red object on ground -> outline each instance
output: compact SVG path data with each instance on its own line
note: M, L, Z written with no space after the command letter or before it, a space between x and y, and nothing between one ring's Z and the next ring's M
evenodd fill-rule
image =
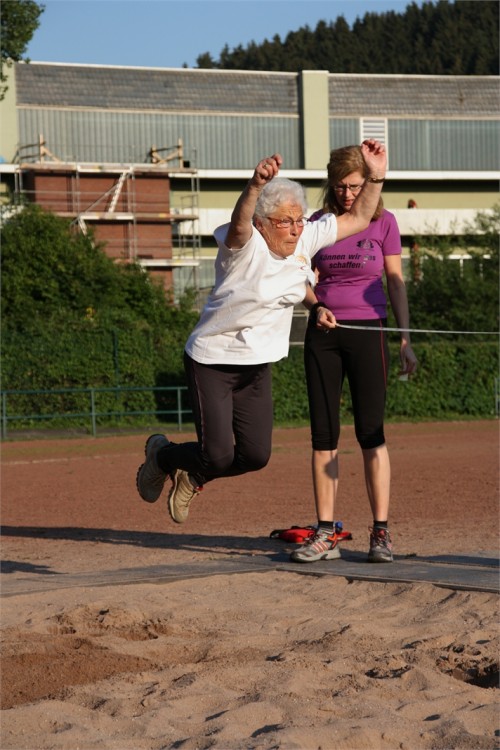
M301 527L297 526L293 526L288 529L278 529L271 532L270 537L273 538L278 538L288 542L297 543L303 543L314 534L316 527L314 526ZM339 539L344 541L353 539L351 532L341 530L336 532Z

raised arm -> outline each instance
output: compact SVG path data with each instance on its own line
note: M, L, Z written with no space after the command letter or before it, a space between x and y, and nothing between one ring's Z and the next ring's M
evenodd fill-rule
M261 160L256 167L252 177L243 190L233 210L225 244L232 249L240 249L248 242L252 233L252 220L259 195L265 185L278 175L283 160L279 153Z
M378 205L387 167L387 157L385 148L378 140L370 139L364 141L361 145L362 154L369 171L369 176L365 181L363 188L349 211L337 217L338 230L337 239L339 240L361 231L368 226Z

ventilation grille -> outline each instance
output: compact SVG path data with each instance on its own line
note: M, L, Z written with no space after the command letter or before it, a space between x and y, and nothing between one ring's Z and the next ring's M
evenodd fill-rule
M361 142L367 139L375 139L379 141L387 147L387 120L384 118L361 118L360 122L361 136Z

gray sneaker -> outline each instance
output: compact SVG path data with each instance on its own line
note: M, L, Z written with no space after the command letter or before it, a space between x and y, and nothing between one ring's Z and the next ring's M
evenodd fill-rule
M158 451L162 448L170 444L165 435L159 434L155 434L150 436L146 442L145 451L146 461L139 468L136 479L137 489L142 499L151 503L156 502L160 496L163 489L167 474L159 468L156 458Z
M318 530L315 534L308 538L302 546L291 553L291 561L304 563L318 561L324 559L337 559L341 557L340 550L338 544L338 538L335 533L331 535Z
M173 520L179 524L185 522L188 516L190 504L194 497L199 494L202 489L190 476L186 471L177 468L170 476L172 480L172 487L168 496L168 504L169 512Z
M381 528L370 528L370 546L368 554L368 562L381 563L389 563L393 562L392 541L388 530Z

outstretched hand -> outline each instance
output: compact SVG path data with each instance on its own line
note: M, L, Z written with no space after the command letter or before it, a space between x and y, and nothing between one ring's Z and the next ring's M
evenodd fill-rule
M262 187L273 179L277 175L282 164L283 160L280 154L275 154L272 156L266 157L261 160L256 167L254 173L252 180L256 186Z
M375 139L366 139L361 145L361 149L364 160L370 171L371 176L378 178L382 178L385 177L387 168L387 155L385 146Z

